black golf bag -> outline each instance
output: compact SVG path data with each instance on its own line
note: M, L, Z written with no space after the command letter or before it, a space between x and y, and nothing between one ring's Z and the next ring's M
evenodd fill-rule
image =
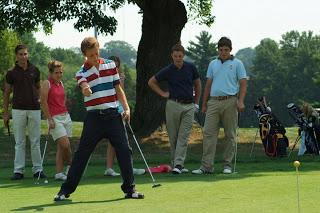
M291 117L292 117L299 128L298 133L299 137L301 137L301 144L298 155L301 155L305 153L319 155L320 153L320 126L318 121L319 117L318 113L316 112L310 116L306 116L303 112L298 106L293 103L287 104L287 108ZM306 150L301 150L301 148L305 149Z
M287 155L288 139L285 135L286 131L284 127L272 112L270 107L266 103L265 97L260 97L254 107L254 111L255 111L259 120L260 137L262 141L266 155L272 157L281 157Z

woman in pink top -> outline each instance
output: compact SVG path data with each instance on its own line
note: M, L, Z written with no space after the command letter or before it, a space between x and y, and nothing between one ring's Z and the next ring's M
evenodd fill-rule
M49 131L57 145L56 162L56 169L55 180L66 180L67 176L68 169L71 164L71 151L69 139L72 135L72 122L70 116L66 107L66 97L63 84L61 80L63 75L63 66L61 62L55 60L48 62L49 75L47 80L43 81L41 88L41 104L44 115L48 121ZM67 166L65 173L63 171L65 162Z

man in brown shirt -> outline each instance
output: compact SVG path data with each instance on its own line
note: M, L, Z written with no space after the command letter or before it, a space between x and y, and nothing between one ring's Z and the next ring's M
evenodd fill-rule
M30 142L31 155L33 166L32 171L34 175L34 178L46 178L45 173L44 175L41 162L40 141L40 128L41 116L39 99L40 81L40 73L38 69L28 61L28 51L25 45L20 44L15 47L16 63L14 67L8 71L5 77L4 104L3 120L6 127L9 125L10 116L9 111L9 99L11 92L13 92L12 107L13 130L15 141L15 149L14 172L13 176L10 178L13 180L18 180L23 179L24 175L25 161L26 131L27 129Z

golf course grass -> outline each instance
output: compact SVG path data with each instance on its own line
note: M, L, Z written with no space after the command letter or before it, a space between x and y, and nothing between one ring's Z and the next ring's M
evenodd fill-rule
M170 173L162 174L154 174L156 182L162 185L156 188L152 188L152 180L148 174L136 176L135 180L138 190L145 194L145 200L123 199L124 195L120 189L121 177L104 177L103 173L105 168L104 163L105 143L99 145L91 159L89 166L77 189L67 201L54 202L53 197L58 192L61 182L54 181L53 176L55 171L54 162L55 147L53 141L49 142L47 153L44 164L45 172L49 176L47 185L43 179L38 186L32 177L29 147L27 150L27 166L24 180L18 181L12 181L8 179L12 175L13 157L13 148L12 139L2 132L0 147L1 152L0 169L0 212L149 212L211 212L251 212L265 213L298 212L297 175L293 162L295 160L300 160L299 177L300 212L313 213L319 212L318 202L320 195L320 161L318 156L303 156L298 159L296 149L289 158L270 158L264 155L259 137L255 145L251 157L250 153L256 130L257 129L241 129L238 147L236 173L228 175L222 174L221 153L220 149L223 145L223 139L219 140L217 160L215 167L215 173L211 175L195 175L189 174L174 175ZM150 166L155 166L169 162L169 154L167 142L156 141L156 136L152 136L147 140L139 140L141 147ZM199 168L202 149L201 140L197 137L198 129L194 129L193 140L189 145L185 168L190 170ZM134 144L132 144L134 155L134 167L139 168L146 168ZM296 129L292 128L287 131L292 147L296 134ZM76 130L76 134L72 141L75 148L80 132ZM81 130L79 122L74 127ZM115 170L120 171L116 163ZM42 136L42 149L44 138Z

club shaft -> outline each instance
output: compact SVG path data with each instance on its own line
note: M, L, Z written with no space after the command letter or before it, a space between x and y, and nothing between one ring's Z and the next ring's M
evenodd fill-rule
M155 183L155 180L150 169L146 160L140 147L133 131L130 124L127 122L129 128L133 136L133 138L141 155L147 168L150 175L152 179L153 183Z
M41 160L41 164L42 170L40 171L39 172L38 176L37 181L39 181L41 172L43 169L43 163L46 151L48 141L47 137L46 140L45 145L43 153Z

